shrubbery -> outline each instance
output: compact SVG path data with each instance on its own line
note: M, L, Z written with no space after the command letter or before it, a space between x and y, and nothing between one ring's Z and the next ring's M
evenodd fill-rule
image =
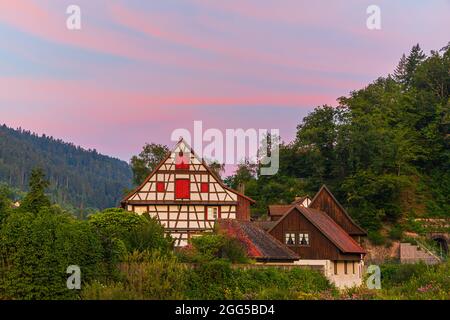
M87 282L99 275L102 271L101 259L103 250L100 241L87 223L74 219L57 207L48 207L41 210L38 214L19 212L12 212L4 222L0 232L0 257L4 270L3 275L0 279L0 286L6 297L24 299L50 299L75 298L77 293L66 288L66 280L68 276L65 271L69 265L79 265L82 269L82 281Z
M379 299L435 299L450 300L450 260L440 265L428 266L424 264L400 265L386 265L382 266L382 289L379 295Z
M188 278L189 284L186 295L191 299L295 299L309 295L313 295L318 294L323 291L333 290L333 287L323 275L316 271L306 269L294 268L290 270L284 270L276 268L233 268L231 264L225 261L218 260L200 265L194 269L190 270Z
M135 214L118 208L111 208L98 213L94 214L89 217L89 223L93 226L102 242L105 252L104 256L105 262L109 265L114 265L122 260L127 253L136 250L141 250L156 249L166 251L172 246L172 240L164 235L164 228L153 218L141 216Z
M182 261L196 263L208 262L217 259L223 259L235 263L245 263L249 261L246 254L245 250L238 239L222 234L214 234L210 233L199 237L195 237L190 240L190 246L179 251L179 255Z

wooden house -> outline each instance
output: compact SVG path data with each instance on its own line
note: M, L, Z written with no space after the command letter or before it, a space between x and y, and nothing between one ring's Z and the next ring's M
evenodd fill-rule
M145 180L145 181L122 200L120 205L125 209L139 214L148 213L151 217L156 217L168 233L176 240L175 246L185 246L189 238L207 231L212 231L216 221L220 219L234 219L246 221L250 221L250 206L254 200L226 186L222 181L208 166L203 159L198 158L190 146L181 139L174 148Z
M269 206L270 221L256 222L259 226L300 256L300 263L307 264L322 262L330 279L337 284L347 286L360 283L362 276L363 259L365 252L361 245L362 239L367 234L361 227L357 225L327 187L323 185L308 205L296 203L289 205L279 205Z

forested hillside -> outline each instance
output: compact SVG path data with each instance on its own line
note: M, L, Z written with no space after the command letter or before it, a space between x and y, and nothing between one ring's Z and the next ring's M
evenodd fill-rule
M280 151L280 170L275 176L258 176L258 169L245 164L241 165L234 176L226 180L233 187L244 184L246 193L258 202L253 214L264 214L268 204L281 202L290 203L296 195L308 194L312 196L324 182L328 185L354 218L368 230L377 231L387 225L407 226L412 218L420 216L450 216L450 45L426 56L417 44L408 55L403 56L395 71L390 75L378 79L363 89L351 92L349 96L340 98L338 106L319 106L298 124L296 141L283 144Z
M132 176L130 168L126 162L99 154L96 150L86 150L80 147L44 135L40 136L21 129L15 130L3 125L0 129L0 182L4 182L18 189L26 191L28 187L29 175L34 167L42 167L50 184L48 191L52 200L62 205L82 209L111 207L117 205L125 189L130 187Z

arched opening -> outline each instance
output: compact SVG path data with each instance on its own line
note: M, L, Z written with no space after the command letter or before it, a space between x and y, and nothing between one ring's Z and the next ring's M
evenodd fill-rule
M432 238L433 240L437 245L438 250L441 257L449 255L448 254L448 244L445 238L438 236Z

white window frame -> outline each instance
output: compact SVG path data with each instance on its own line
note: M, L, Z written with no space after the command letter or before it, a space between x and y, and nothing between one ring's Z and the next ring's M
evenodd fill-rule
M213 221L218 219L219 217L219 208L216 206L208 206L207 209L207 220ZM215 213L214 211L215 208ZM214 216L215 214L215 218Z
M285 234L285 244L288 245L294 245L296 244L296 240L295 233L293 232L288 232L286 233ZM292 239L292 243L288 243L289 239Z
M307 232L301 232L299 233L298 234L298 245L301 246L309 246L310 244L310 240L309 233ZM307 243L305 244L301 244L301 240L303 239L303 236L305 236L305 239Z

